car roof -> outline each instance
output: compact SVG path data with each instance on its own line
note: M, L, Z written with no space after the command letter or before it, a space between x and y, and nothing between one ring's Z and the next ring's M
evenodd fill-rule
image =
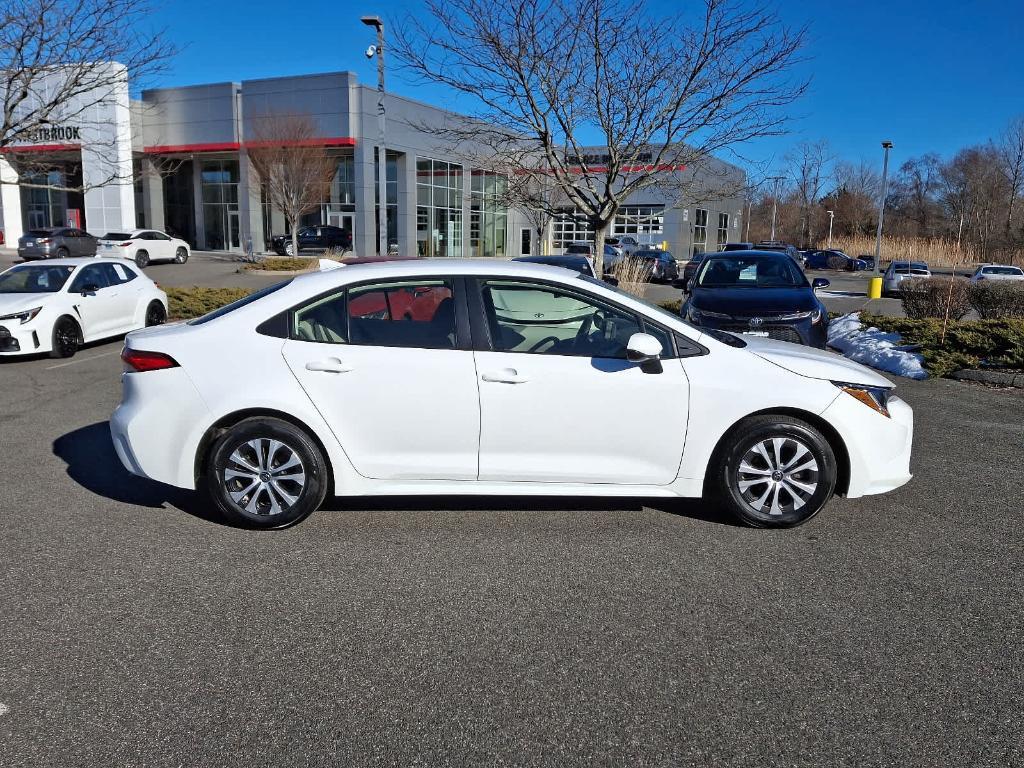
M772 258L791 258L783 252L775 250L762 250L756 248L745 250L719 251L704 254L705 258L721 257L726 258L749 257Z
M135 265L134 261L128 259L116 257L71 257L62 259L47 259L38 261L24 262L12 265L12 267L35 266L81 266L93 263L108 263Z

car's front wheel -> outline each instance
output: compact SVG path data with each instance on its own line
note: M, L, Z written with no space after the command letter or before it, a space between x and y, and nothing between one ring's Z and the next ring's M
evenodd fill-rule
M80 326L73 318L65 316L58 319L54 326L52 333L52 342L50 356L56 358L70 358L76 353L82 343L82 332Z
M179 247L176 249L175 260L174 258L175 263L180 264L186 263L189 257L189 254L187 249L183 247Z
M317 445L304 431L285 421L270 417L254 417L242 421L228 429L215 440L209 453L205 475L205 489L223 516L233 523L247 527L265 529L286 527L301 521L320 506L326 494L328 482L328 471L325 459Z
M804 524L821 510L834 493L837 475L837 465L834 453L827 439L812 425L800 419L779 415L751 417L737 426L718 455L717 465L714 469L718 495L727 508L742 522L753 527L770 528L788 528Z
M145 268L150 262L150 257L147 251L141 250L136 253L135 260L136 263L139 268Z

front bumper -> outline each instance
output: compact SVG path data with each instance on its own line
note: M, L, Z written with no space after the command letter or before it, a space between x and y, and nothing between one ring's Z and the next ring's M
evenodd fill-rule
M16 320L11 321L0 321L0 356L11 356L33 354L49 351L49 339L40 334L38 327L35 321L22 325Z
M849 483L846 496L851 498L888 492L904 485L912 479L910 465L913 437L913 411L907 403L898 397L892 397L889 402L889 418L874 412L844 392L821 415L836 427L845 444L849 460Z
M753 335L824 349L827 341L827 320L823 317L818 323L812 323L810 319L794 321L775 321L769 317L764 317L762 324L752 326L748 319L742 318L719 319L702 317L697 326L721 330L740 335Z

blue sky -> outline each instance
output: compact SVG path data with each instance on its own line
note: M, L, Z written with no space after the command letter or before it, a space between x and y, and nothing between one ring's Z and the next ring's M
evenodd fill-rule
M742 149L745 155L768 167L779 162L787 150L802 139L827 139L838 158L880 162L882 138L894 141L893 164L931 150L949 156L961 147L995 138L1014 115L1024 113L1024 57L1019 37L1024 25L1023 0L917 0L805 1L779 0L776 8L788 24L810 26L806 62L799 71L812 78L810 92L789 110L794 118L789 135L761 140ZM364 82L375 83L375 67L362 55L373 33L357 21L366 12L386 16L421 7L414 0L362 3L334 0L304 0L290 5L268 0L172 0L154 17L184 48L157 85L177 85L353 69ZM442 105L452 103L448 94L405 81L391 68L387 89ZM690 0L651 0L652 15L682 13L699 6Z

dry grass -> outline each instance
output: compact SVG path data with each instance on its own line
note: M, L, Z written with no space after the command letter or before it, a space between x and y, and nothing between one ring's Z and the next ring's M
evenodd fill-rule
M615 265L614 275L619 281L618 288L640 298L644 297L645 289L653 271L654 261L647 259L625 257Z
M257 270L274 271L290 271L299 272L303 271L314 270L318 268L318 258L300 257L296 258L288 257L267 257L261 261L245 265L243 269L249 271Z
M189 319L200 316L247 296L252 292L248 289L236 288L215 288L194 286L190 288L168 287L164 289L168 297L169 309L169 319L174 320Z
M980 262L979 256L974 248L964 244L958 248L956 242L939 239L931 239L896 237L883 237L882 242L881 255L883 263L893 260L913 260L926 262L931 267L966 269ZM854 237L833 237L833 247L842 250L850 256L873 255L875 251L875 238L871 236L858 236ZM823 242L818 245L823 249L827 244Z

